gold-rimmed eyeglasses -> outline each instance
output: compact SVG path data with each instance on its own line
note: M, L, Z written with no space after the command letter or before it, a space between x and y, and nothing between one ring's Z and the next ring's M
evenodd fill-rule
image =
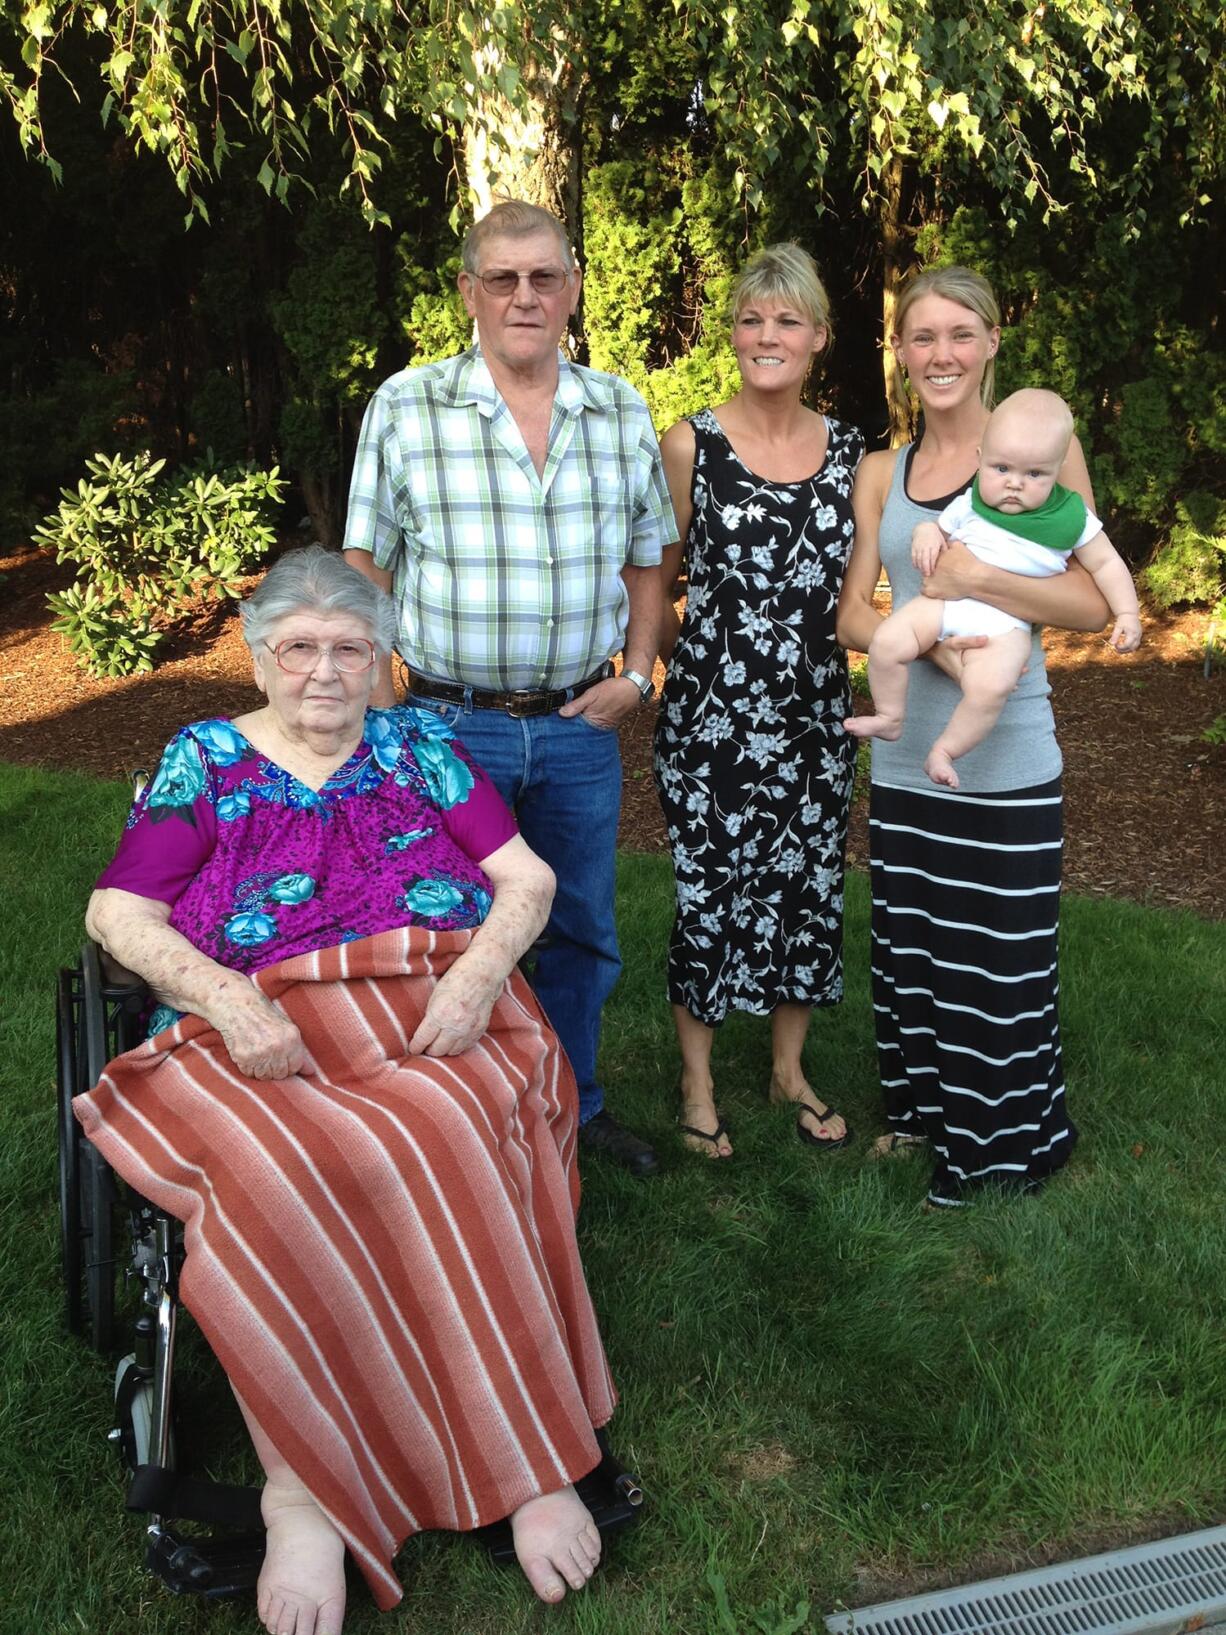
M521 278L526 279L535 293L542 295L558 294L565 286L571 274L569 270L548 267L535 269L525 273L502 269L473 275L488 295L507 296L517 291Z
M303 675L312 673L326 654L338 671L351 674L364 672L374 665L376 653L374 644L365 638L345 638L329 645L302 638L286 638L274 645L265 641L265 645L272 652L279 668L290 674Z

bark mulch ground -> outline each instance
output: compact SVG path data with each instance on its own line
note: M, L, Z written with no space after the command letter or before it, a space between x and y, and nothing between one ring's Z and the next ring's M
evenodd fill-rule
M1226 849L1221 828L1226 801L1226 746L1209 745L1201 735L1217 716L1226 714L1226 669L1203 676L1204 614L1166 614L1150 610L1140 652L1122 658L1110 652L1102 639L1049 630L1045 640L1065 765L1066 823L1065 884L1074 891L1188 908L1211 917L1226 917ZM152 767L169 735L185 721L247 710L258 700L232 603L207 603L166 641L155 673L125 681L96 681L78 667L50 625L45 593L68 584L70 574L42 552L23 546L0 556L0 760L118 778L136 766ZM631 850L660 850L664 839L649 766L654 707L646 707L622 730L626 777L620 841ZM848 851L853 866L867 866L866 801L857 793Z

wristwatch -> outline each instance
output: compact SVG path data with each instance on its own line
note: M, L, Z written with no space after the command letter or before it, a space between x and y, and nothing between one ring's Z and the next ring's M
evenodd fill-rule
M621 674L622 678L629 680L638 688L641 700L645 701L654 696L654 684L652 680L639 672L629 669L622 669Z

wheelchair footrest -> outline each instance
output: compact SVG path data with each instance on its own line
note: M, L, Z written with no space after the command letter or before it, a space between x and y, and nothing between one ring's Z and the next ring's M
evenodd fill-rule
M263 1526L260 1504L262 1489L235 1486L186 1477L175 1470L146 1463L134 1471L127 1493L126 1506L129 1510L150 1512L161 1518L185 1520L257 1531Z
M613 1532L638 1520L643 1494L636 1477L627 1472L612 1454L603 1431L597 1431L597 1439L602 1455L600 1463L590 1472L575 1483L576 1492L587 1507L601 1533ZM510 1521L504 1520L474 1530L471 1536L486 1549L494 1563L513 1565L516 1561Z
M265 1551L265 1539L263 1533L223 1538L188 1538L171 1529L150 1527L145 1566L176 1594L196 1594L214 1600L246 1593L255 1588Z

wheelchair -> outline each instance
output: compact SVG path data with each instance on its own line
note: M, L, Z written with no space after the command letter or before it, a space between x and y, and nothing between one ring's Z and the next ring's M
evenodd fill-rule
M147 1514L145 1566L173 1592L219 1599L254 1590L262 1562L265 1543L257 1489L191 1477L177 1467L173 1378L179 1306L178 1280L183 1254L181 1223L127 1187L88 1140L72 1112L72 1098L95 1086L108 1061L139 1044L149 1004L148 989L90 942L75 966L59 971L56 1010L60 1233L67 1327L100 1354L114 1354L122 1325L130 1325L130 1342L116 1366L114 1386L115 1424L109 1434L127 1480L126 1508ZM603 1534L637 1520L643 1496L637 1480L615 1459L603 1430L596 1433L602 1460L576 1487ZM472 1536L498 1564L515 1563L510 1527L505 1520L477 1530Z

